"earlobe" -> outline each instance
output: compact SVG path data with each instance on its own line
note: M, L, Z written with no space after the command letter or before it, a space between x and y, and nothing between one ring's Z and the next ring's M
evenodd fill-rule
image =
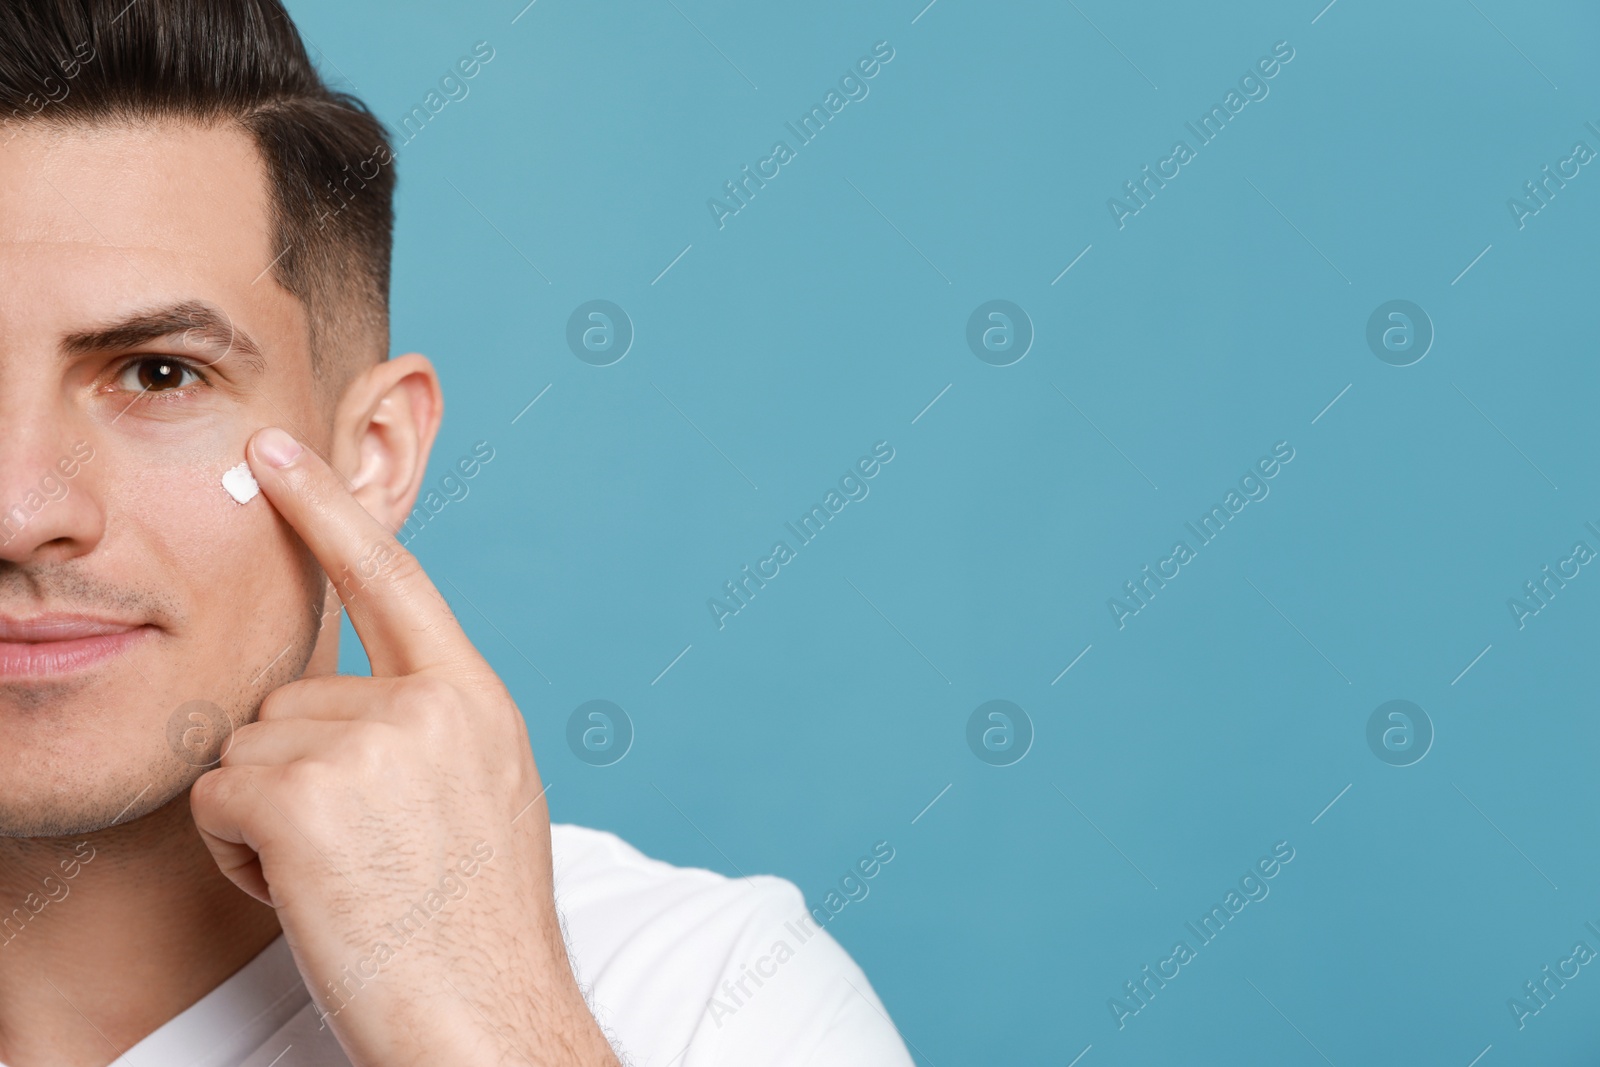
M424 355L411 353L374 365L351 382L341 399L335 417L335 467L346 471L352 491L365 508L391 531L399 529L421 489L428 459L442 416L442 393L436 371Z

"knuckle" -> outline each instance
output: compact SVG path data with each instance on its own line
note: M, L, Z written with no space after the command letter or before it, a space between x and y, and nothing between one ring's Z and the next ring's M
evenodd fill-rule
M363 779L371 780L383 778L395 766L397 732L387 724L375 722L360 723L351 733L346 744L347 758L356 773Z
M215 810L223 805L227 788L226 776L216 769L201 775L193 784L190 791L190 799L191 809L202 813Z
M445 718L459 706L460 697L453 685L439 678L423 675L414 675L405 679L395 690L394 699L403 712L409 715L431 720Z
M496 792L501 796L512 798L537 795L541 789L539 773L531 758L520 758L516 750L509 750L494 770L491 778Z
M261 726L259 721L255 723L249 723L235 728L224 743L219 759L219 765L223 767L235 766L241 762L243 755L260 735Z
M285 684L267 694L260 704L257 714L257 722L269 722L291 717L291 711L303 690L302 681L296 680Z
M320 764L305 760L295 760L280 767L273 779L280 797L274 802L282 806L292 814L293 810L308 804L315 806L315 799L322 795L327 785L326 776Z
M409 578L422 573L423 569L419 558L392 538L386 542L387 566L391 572L406 578Z
M328 843L330 827L335 820L332 815L343 798L337 792L339 778L328 765L305 760L301 760L281 766L274 775L265 776L260 788L271 805L262 813L264 820L275 825L275 832L289 834L324 846Z
M358 567L369 574L369 580L382 577L396 583L410 582L423 572L418 558L392 538L370 546Z

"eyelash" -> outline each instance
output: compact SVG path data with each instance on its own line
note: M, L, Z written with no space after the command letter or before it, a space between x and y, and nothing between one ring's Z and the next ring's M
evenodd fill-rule
M197 366L185 359L163 355L143 355L133 357L122 363L113 377L113 384L119 388L121 380L128 372L147 364L157 363L170 365L193 377L197 380L174 388L159 390L136 388L123 391L137 394L139 403L162 402L188 396L198 385L208 385L209 381Z

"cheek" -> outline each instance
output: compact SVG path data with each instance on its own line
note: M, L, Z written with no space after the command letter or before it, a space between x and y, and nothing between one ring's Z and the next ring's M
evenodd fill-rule
M244 460L244 434L230 426L220 425L186 432L182 440L119 441L118 456L101 471L115 496L107 500L107 536L130 542L113 551L118 555L143 560L140 582L155 583L181 602L189 623L188 637L220 648L245 639L250 629L281 649L285 625L299 625L301 613L310 613L310 589L321 590L320 580L312 581L314 561L262 493L239 505L221 484L224 473Z
M244 443L233 428L218 420L210 424L185 426L182 436L165 433L128 434L106 453L109 459L103 472L114 496L107 503L108 518L122 517L129 526L139 529L155 549L165 544L197 564L237 557L253 542L262 539L273 525L270 505L261 497L240 506L222 486L223 473L243 461Z

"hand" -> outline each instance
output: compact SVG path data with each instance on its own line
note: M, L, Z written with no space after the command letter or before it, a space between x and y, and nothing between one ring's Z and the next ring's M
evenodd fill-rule
M417 561L347 490L321 457L271 428L255 434L246 455L265 496L310 549L334 584L371 662L372 677L303 677L268 694L256 722L237 729L219 767L199 778L190 794L195 823L222 872L241 889L274 908L312 996L355 1066L446 1063L617 1064L585 1004L568 962L553 897L549 816L522 716L502 682L473 646ZM295 455L276 465L274 442Z

